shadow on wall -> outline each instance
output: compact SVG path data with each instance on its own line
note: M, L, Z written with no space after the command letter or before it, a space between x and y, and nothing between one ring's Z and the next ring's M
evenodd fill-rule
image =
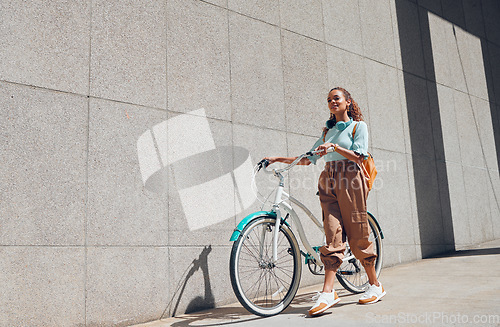
M443 251L454 250L455 244L449 187L444 144L442 124L446 118L440 115L434 58L431 41L431 33L429 19L429 11L409 1L396 1L396 5L399 35L411 142L417 207L422 257L428 257ZM498 1L461 0L452 2L444 1L436 1L435 6L443 13L433 13L450 23L461 27L481 40L482 59L485 69L487 90L496 148L500 150L500 122L497 110L494 89L495 75L498 59L492 53L490 43L485 40L484 35L498 38L496 28L485 16L500 12L500 6ZM500 152L496 151L497 161L500 167Z
M444 148L435 76L433 56L427 11L406 1L396 1L396 5L404 79L413 165L417 210L422 257L427 257L433 254L449 250L454 250L454 241L453 226ZM424 80L418 76L426 76Z
M203 249L198 258L193 260L191 267L185 273L179 282L173 295L171 300L165 309L160 319L162 319L168 316L175 316L178 312L178 308L189 280L193 276L195 272L201 269L204 281L204 297L198 296L191 300L184 313L188 313L215 308L215 300L212 291L209 274L208 265L208 256L212 250L211 244Z

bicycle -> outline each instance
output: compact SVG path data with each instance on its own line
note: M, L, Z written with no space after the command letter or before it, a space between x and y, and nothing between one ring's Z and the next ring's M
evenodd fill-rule
M324 266L319 257L319 246L312 246L306 236L298 215L290 203L294 204L302 210L325 235L322 224L305 205L284 191L284 178L283 173L294 167L303 158L317 153L310 151L299 156L290 164L283 168L270 171L266 169L269 163L265 160L260 161L254 168L254 177L261 170L267 173L272 174L279 179L279 185L275 194L275 198L270 211L258 211L251 214L242 219L233 232L230 239L233 243L230 260L230 277L233 290L240 303L250 312L260 316L270 316L278 314L287 308L292 301L298 289L302 272L301 255L305 257L305 263L314 275L323 275ZM363 293L369 285L366 274L362 273L362 267L359 261L355 258L346 241L346 249L342 263L336 274L337 279L344 288L353 293ZM375 265L376 272L378 278L382 265L382 244L383 234L379 224L373 215L368 212L368 220L370 228L370 239L373 243L374 249L377 254ZM292 224L296 227L298 233L306 252L302 251L292 229ZM281 207L286 213L285 217L281 213ZM291 225L288 221L289 217L292 221Z

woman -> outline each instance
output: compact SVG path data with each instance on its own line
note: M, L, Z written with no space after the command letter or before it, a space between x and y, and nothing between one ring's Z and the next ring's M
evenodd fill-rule
M341 263L345 249L345 236L347 236L351 250L364 267L370 283L369 287L359 300L360 304L375 303L386 294L381 284L377 279L374 263L376 257L372 243L368 240L369 228L366 207L366 200L368 193L368 185L359 167L368 155L368 136L367 125L362 120L362 114L357 104L352 98L348 91L340 87L336 87L329 92L327 99L330 115L322 134L312 149L319 151L318 155L304 158L298 163L302 165L316 164L317 159L324 156L326 163L325 168L319 177L318 188L323 217L323 222L326 238L326 245L320 248L320 257L325 267L325 277L322 291L319 295L316 302L309 311L309 315L314 316L320 314L340 301L339 297L333 289L336 272ZM282 157L267 157L270 163L277 162L290 163L296 158ZM334 152L327 153L328 148L333 148Z

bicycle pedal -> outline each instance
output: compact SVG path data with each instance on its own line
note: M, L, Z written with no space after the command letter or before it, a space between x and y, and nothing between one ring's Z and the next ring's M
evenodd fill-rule
M338 271L337 273L341 274L342 275L353 275L356 273L352 271Z

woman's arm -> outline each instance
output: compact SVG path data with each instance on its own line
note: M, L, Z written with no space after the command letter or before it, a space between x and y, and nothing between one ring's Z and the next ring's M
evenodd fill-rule
M347 159L356 163L360 165L362 164L364 157L363 155L360 155L351 150L349 150L332 143L325 143L317 147L316 150L322 152L318 153L322 156L326 154L326 150L331 147L334 147L336 152L343 156Z
M265 157L264 159L268 160L270 163L271 164L275 162L280 162L288 164L292 163L298 157ZM311 162L308 158L304 157L296 164L301 165L309 165L312 163Z

